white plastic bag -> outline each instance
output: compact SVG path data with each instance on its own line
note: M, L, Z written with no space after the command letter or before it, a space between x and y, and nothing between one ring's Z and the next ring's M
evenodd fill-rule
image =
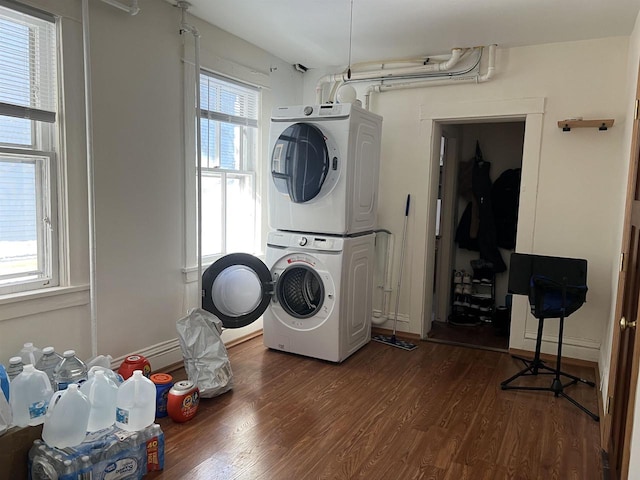
M188 379L198 386L202 398L210 398L226 392L233 388L233 376L226 348L220 336L222 329L222 322L212 314L202 309L197 308L190 311L188 315L178 320L177 325L178 335Z

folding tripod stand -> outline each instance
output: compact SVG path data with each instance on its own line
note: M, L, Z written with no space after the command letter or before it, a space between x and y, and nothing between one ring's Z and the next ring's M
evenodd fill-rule
M599 416L590 411L564 392L564 389L580 382L593 387L595 383L561 371L562 344L564 325L564 318L579 309L586 299L586 260L521 254L513 253L511 259L509 289L512 293L528 295L532 313L538 320L538 328L535 354L532 360L513 356L525 364L525 368L501 383L501 389L509 390L552 391L555 397L561 396L569 401L596 421L599 421ZM548 367L540 357L544 321L547 318L559 318L558 348L555 368ZM540 375L554 375L552 383L549 387L523 386L510 385L514 380L522 376L535 376ZM561 376L571 379L568 383L562 384ZM558 281L553 278L563 278Z

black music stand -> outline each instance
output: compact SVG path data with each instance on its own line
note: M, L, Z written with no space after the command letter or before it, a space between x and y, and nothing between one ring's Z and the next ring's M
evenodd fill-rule
M579 309L586 299L587 285L586 286L587 260L581 259L512 253L511 258L508 292L528 296L532 314L539 320L535 354L533 360L512 356L525 364L525 368L500 384L503 391L512 389L553 392L555 397L560 396L568 400L596 421L599 421L599 416L593 413L565 393L564 389L579 382L594 387L595 383L561 371L561 360L564 318ZM540 357L543 328L545 318L559 318L558 348L555 368L548 367ZM509 384L519 377L540 374L555 375L550 387L514 386ZM562 384L561 376L571 379L568 383Z

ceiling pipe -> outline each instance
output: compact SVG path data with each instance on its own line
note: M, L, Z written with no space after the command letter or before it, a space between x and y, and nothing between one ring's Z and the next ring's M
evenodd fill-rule
M331 74L321 77L318 82L316 88L316 100L318 104L322 104L322 93L324 85L334 82L341 83L349 81L369 81L389 79L411 75L419 76L420 75L438 72L442 73L447 71L454 67L459 61L466 49L454 48L449 59L443 62L433 63L429 63L417 66L392 68L358 72L351 72L350 79L347 73Z
M140 8L138 6L138 0L132 0L132 5L128 6L118 1L114 0L102 0L103 2L112 6L128 13L132 16L134 16L140 12Z
M469 75L465 76L451 77L444 79L419 80L401 83L385 84L372 85L368 87L365 93L365 99L364 106L368 111L370 103L370 97L372 93L381 93L392 90L429 87L447 85L452 85L462 83L483 83L490 80L495 73L495 53L497 45L493 44L489 46L489 57L487 71L483 74Z

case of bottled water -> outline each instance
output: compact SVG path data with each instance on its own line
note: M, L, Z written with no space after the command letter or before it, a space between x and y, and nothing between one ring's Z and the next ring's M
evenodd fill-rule
M122 430L114 426L88 435L84 442L74 447L59 449L50 447L40 440L35 441L29 452L29 480L92 480L141 479L149 472L162 470L164 466L164 434L158 424L153 424L140 431L132 432Z

